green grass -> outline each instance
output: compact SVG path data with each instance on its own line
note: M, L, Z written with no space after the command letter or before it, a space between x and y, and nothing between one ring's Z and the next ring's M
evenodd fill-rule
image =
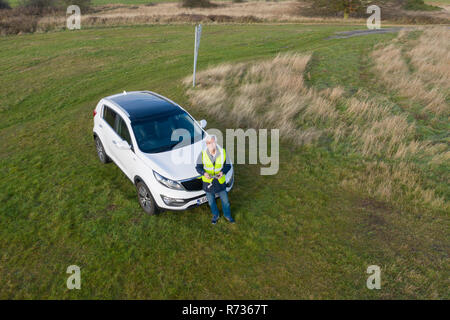
M429 4L423 0L407 0L405 4L404 3L404 7L406 10L423 11L432 11L441 10L441 8Z
M450 0L425 0L423 1L427 4L450 4Z
M306 298L375 298L448 298L448 231L445 213L423 208L418 212L404 204L402 209L364 195L343 190L339 182L359 169L359 157L334 155L327 148L304 147L294 150L282 144L279 173L274 176L260 176L258 166L236 166L236 186L229 196L237 224L229 225L223 219L215 226L211 227L209 207L204 206L183 212L165 212L157 216L147 216L140 210L133 185L114 164L101 165L96 157L92 136L92 110L100 98L117 92L147 89L161 93L189 108L188 100L180 80L192 72L193 27L187 25L110 28L4 37L0 38L0 91L1 131L0 150L1 175L0 182L0 298L47 298L68 299L91 298ZM374 44L392 39L395 35L390 34L335 40L325 40L334 32L359 27L287 25L206 25L203 32L199 61L200 69L230 61L248 61L271 57L282 51L313 52L316 63L310 67L311 85L323 87L339 84L350 90L360 83L369 87L365 69L365 55ZM366 288L366 268L374 263L382 267L382 289L371 291ZM73 264L81 266L82 290L66 290L66 268ZM223 128L211 118L207 118L210 127ZM197 119L205 118L203 114L192 112Z

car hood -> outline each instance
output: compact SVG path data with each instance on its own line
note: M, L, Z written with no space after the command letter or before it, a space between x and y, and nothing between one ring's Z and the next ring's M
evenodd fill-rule
M199 174L195 168L198 155L200 154L205 145L204 140L192 144L169 151L158 153L142 153L142 160L155 171L168 179L177 180L183 180L199 176Z

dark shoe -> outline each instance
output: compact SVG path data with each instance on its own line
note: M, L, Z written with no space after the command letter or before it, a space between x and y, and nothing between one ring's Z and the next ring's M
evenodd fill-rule
M220 219L218 218L216 219L212 219L211 223L214 225L216 225L218 220Z
M231 216L230 220L229 218L225 218L228 220L226 221L230 221L229 222L234 224L235 222L235 221Z

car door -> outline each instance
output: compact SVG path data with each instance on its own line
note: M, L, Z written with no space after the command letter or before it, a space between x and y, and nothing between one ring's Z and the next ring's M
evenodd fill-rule
M117 113L110 107L106 105L103 105L102 118L100 121L99 127L101 131L101 139L107 154L113 161L117 163L116 149L113 145L113 140L116 135L115 131L116 115Z
M112 140L113 146L115 150L115 154L119 165L128 177L133 180L136 168L136 156L134 150L133 144L131 138L129 129L126 122L124 120L119 114L116 114L115 129L116 138ZM122 146L125 141L131 147L128 149L119 148L118 145L122 143Z

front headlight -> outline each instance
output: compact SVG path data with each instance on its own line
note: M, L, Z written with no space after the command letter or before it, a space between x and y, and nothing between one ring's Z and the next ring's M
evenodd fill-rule
M158 172L153 171L155 178L163 185L171 189L182 190L184 190L184 188L181 184L176 181L166 178L157 173Z

